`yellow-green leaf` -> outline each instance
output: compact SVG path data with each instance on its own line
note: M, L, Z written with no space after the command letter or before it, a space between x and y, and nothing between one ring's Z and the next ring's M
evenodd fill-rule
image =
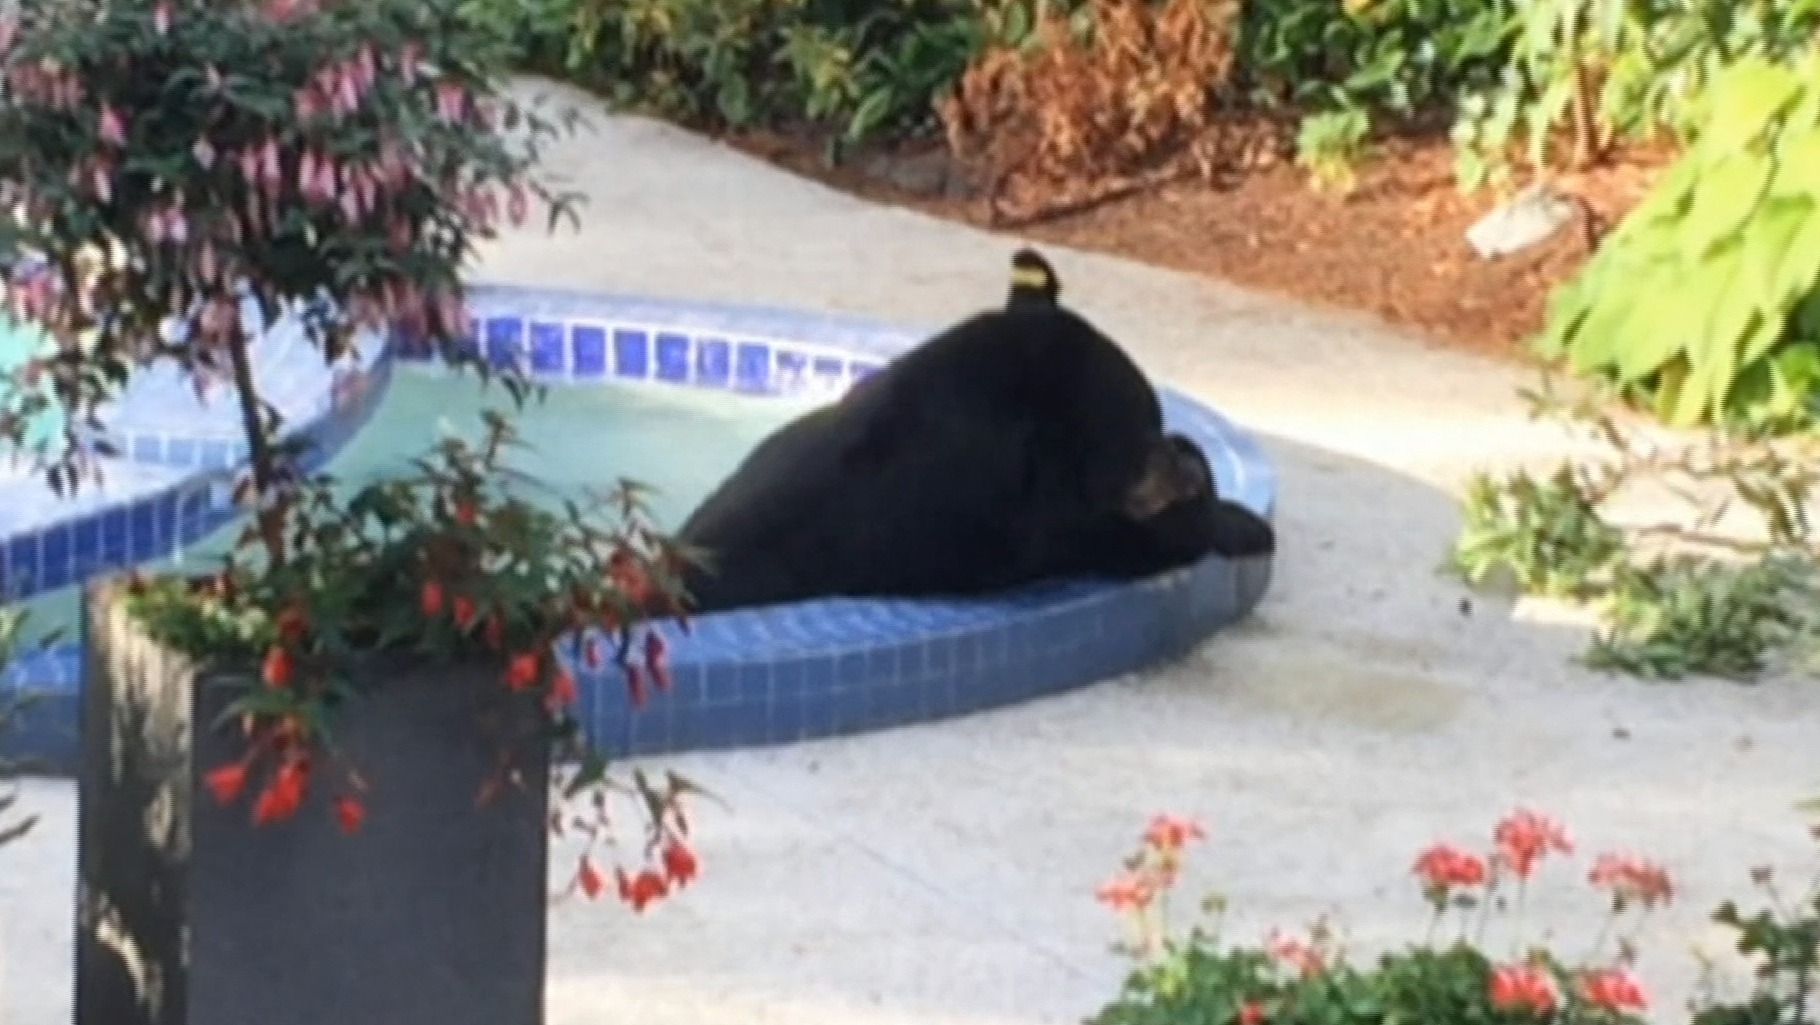
M1733 235L1758 206L1774 168L1773 163L1761 154L1737 153L1721 160L1709 168L1697 186L1694 199L1680 230L1680 245L1683 256L1691 261L1700 259L1711 247Z
M1709 95L1705 122L1698 145L1709 159L1721 159L1742 149L1764 132L1774 118L1801 95L1803 82L1795 72L1759 57L1751 57L1743 60L1724 71L1715 82Z

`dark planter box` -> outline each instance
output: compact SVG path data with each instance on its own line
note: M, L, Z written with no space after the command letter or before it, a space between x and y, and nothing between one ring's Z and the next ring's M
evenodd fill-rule
M383 686L343 709L335 734L369 784L366 823L356 835L344 835L327 809L333 791L319 778L295 819L255 828L250 821L252 790L235 805L221 807L202 784L202 777L240 752L238 733L209 729L230 695L210 683L221 675L153 642L125 612L121 581L92 583L85 596L86 663L79 779L77 931L75 1014L77 1025L541 1025L546 946L548 745L520 743L523 785L478 808L477 797L501 750L501 735L479 725L482 714L535 730L534 708L504 704L495 671L402 660L370 674Z

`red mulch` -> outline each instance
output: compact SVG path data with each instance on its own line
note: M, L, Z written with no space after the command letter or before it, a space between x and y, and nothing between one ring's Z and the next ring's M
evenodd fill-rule
M1640 155L1557 181L1556 187L1581 200L1581 213L1571 225L1530 249L1496 260L1481 260L1465 242L1466 229L1496 203L1490 191L1462 197L1451 179L1452 152L1445 141L1389 141L1361 170L1358 189L1344 198L1311 189L1302 171L1283 162L1216 184L1186 181L1103 203L1095 208L1016 228L1034 238L1212 276L1304 301L1362 310L1438 344L1520 359L1525 341L1540 327L1548 292L1582 265L1595 238L1637 200L1662 162L1660 155ZM726 141L744 151L851 193L985 226L984 204L942 189L943 157L936 147L859 154L830 169L816 141L757 132L729 136Z

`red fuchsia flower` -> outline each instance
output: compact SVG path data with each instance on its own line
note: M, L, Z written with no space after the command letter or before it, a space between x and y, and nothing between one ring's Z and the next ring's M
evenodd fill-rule
M287 819L294 815L301 806L308 785L309 765L307 759L294 757L283 762L255 803L253 817L254 825L262 825Z
M622 869L618 870L617 883L620 897L631 906L634 912L641 913L650 903L667 895L670 889L663 876L653 869L647 868L634 875L629 875Z
M1296 971L1304 977L1312 977L1320 973L1324 966L1320 953L1308 941L1272 929L1267 939L1267 948L1271 956Z
M274 689L282 689L288 685L293 675L293 663L289 651L282 646L276 645L268 650L262 669L262 677L267 686Z
M1267 1018L1267 1014L1262 1004L1256 1000L1248 1000L1240 1007L1237 1018L1239 1025L1261 1025Z
M421 595L421 607L423 615L427 618L434 618L440 615L445 605L444 589L441 583L431 579L424 584Z
M1205 830L1192 819L1164 813L1153 817L1142 836L1144 844L1159 852L1170 853L1180 850L1189 842L1206 838Z
M1622 903L1636 903L1648 908L1669 902L1673 895L1673 884L1667 871L1659 864L1643 858L1619 853L1607 852L1599 855L1588 877L1593 886L1611 891L1615 901Z
M248 771L245 763L231 763L212 770L205 776L204 782L217 802L224 805L233 803L244 790Z
M1154 884L1145 876L1135 872L1126 872L1109 880L1096 889L1095 898L1115 911L1128 912L1140 910L1151 904L1156 895Z
M1639 982L1629 971L1619 968L1614 968L1587 972L1581 981L1581 993L1588 1003L1611 1012L1635 1011L1640 1012L1647 1009L1647 997Z
M590 858L583 856L579 866L577 876L577 884L587 898L592 899L597 898L604 888L605 880Z
M528 689L537 682L541 669L541 664L538 654L534 652L525 652L514 656L509 662L506 677L506 683L509 689L516 691Z
M366 815L366 810L359 799L350 795L341 795L334 799L332 811L338 825L343 832L350 835L360 830Z
M1520 807L1497 824L1494 835L1500 861L1520 879L1528 879L1537 863L1548 853L1572 854L1573 845L1563 826L1551 817Z
M662 849L661 860L664 874L668 882L679 889L691 882L699 873L699 860L687 844L677 838L671 838Z
M1555 1008L1558 998L1554 985L1547 975L1533 965L1525 964L1511 964L1495 968L1490 981L1490 997L1494 1005L1501 1009L1526 1009L1539 1014L1547 1014Z
M1447 843L1436 843L1420 853L1412 869L1427 889L1445 891L1458 887L1472 887L1485 883L1490 875L1486 861L1477 854Z
M553 714L573 705L578 698L578 690L572 674L564 667L556 672L546 701L546 707Z

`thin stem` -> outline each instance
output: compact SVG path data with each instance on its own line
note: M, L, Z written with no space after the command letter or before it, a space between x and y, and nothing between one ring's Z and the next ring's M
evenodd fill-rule
M275 496L276 468L272 444L261 416L260 404L250 359L250 340L243 324L237 316L228 336L228 345L243 431L249 443L250 466L257 522L272 570L281 569L287 561L283 534L284 509Z

